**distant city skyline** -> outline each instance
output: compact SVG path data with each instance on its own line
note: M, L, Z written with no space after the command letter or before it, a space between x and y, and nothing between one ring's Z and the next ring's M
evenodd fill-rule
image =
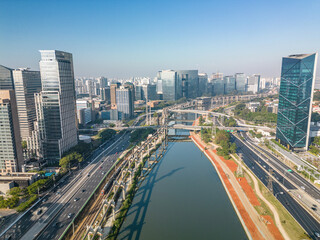
M57 2L42 2L37 0L23 1L3 1L0 4L0 64L12 68L29 67L33 70L39 70L40 49L55 49L72 53L74 58L74 71L76 77L84 76L91 77L104 76L112 78L125 78L143 76L155 77L158 70L173 69L194 69L210 74L218 71L229 75L238 72L244 72L248 74L259 74L263 77L280 77L282 57L293 54L320 52L320 32L315 30L320 20L318 12L320 2L315 0L305 2L297 1L240 2L232 0L224 3L212 1L120 1L97 1ZM302 19L296 16L295 12L307 12ZM320 76L320 60L316 76Z

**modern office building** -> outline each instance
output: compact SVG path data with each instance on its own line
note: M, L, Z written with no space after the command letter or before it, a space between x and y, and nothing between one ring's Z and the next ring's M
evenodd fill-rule
M158 100L158 95L156 89L156 85L150 84L145 84L143 85L142 86L142 100L149 100L147 101L154 100Z
M182 97L194 99L199 96L199 81L198 70L179 70L175 71L177 72L178 83L180 85L181 83L181 90L178 89L178 91L182 91Z
M280 143L290 149L307 149L309 144L310 121L311 117L313 93L315 81L317 57L317 53L312 54L303 54L291 55L282 59L281 80L279 96L276 138Z
M199 73L198 76L199 82L198 95L201 96L202 96L207 93L208 83L208 77L206 73Z
M162 94L163 100L170 101L175 101L181 98L182 98L182 90L181 88L182 86L178 78L177 73L176 71L172 70L163 70L159 72L158 76L160 77ZM158 89L158 94L159 92L159 87Z
M213 95L215 96L224 95L225 93L225 83L223 78L217 78L212 80L213 91Z
M249 76L247 82L247 90L248 92L252 92L254 94L258 93L260 90L260 75L254 74L256 75Z
M107 86L105 87L100 89L101 93L100 91L101 95L101 99L105 101L107 105L108 104L112 103L111 102L110 89L110 88L111 87Z
M10 173L15 172L22 171L22 167L24 162L21 143L20 128L19 126L18 115L14 90L0 90L0 153L0 173Z
M143 91L142 89L142 85L135 85L135 101L140 100L144 99L143 98L142 91Z
M88 103L90 102L86 100L76 100L77 115L78 123L84 125L90 123L92 120L92 104Z
M231 94L235 92L236 88L236 80L234 76L225 76L224 78L225 90L225 94Z
M118 111L121 115L122 120L126 120L132 118L134 114L134 90L132 89L134 88L121 86L120 88L116 89L116 99L117 109Z
M238 93L242 93L246 91L247 79L246 75L243 73L236 73L235 75L236 85L236 89Z
M110 87L110 91L111 107L112 109L116 109L117 104L116 97L116 91L117 89L120 85L120 83L114 83L116 84L111 84Z
M40 69L42 85L42 91L37 97L39 106L37 106L38 113L39 138L41 142L44 159L50 162L54 162L59 161L63 154L78 143L77 127L76 106L75 86L72 54L70 53L54 50L40 50L41 56L40 65Z
M19 68L21 69L16 69L12 71L13 75L17 105L19 119L20 131L22 140L26 141L29 136L30 138L34 129L34 121L36 121L36 114L34 94L41 92L41 80L39 71L31 71L25 68Z
M0 90L7 90L14 89L14 84L13 80L12 69L8 68L4 66L0 65Z

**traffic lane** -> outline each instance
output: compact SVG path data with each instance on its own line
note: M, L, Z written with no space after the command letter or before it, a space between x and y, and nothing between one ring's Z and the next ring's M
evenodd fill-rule
M289 173L291 174L286 175L287 177L297 185L300 187L302 187L301 186L305 188L303 190L316 199L320 199L320 191L312 184L302 177L297 173L294 171L293 171ZM280 164L283 168L284 169L278 169L282 171L290 168L287 166L270 153L266 150L256 145L258 148L275 161ZM248 137L244 132L243 135L247 140L248 138ZM249 139L248 142L250 141Z
M320 226L318 222L302 207L276 182L273 181L273 184L274 194L281 192L283 192L283 194L278 194L277 197L280 202L291 214L299 223L306 231L310 236L314 236L314 231L319 232L320 230ZM255 164L255 166L253 170L254 174L260 179L266 187L268 183L268 179L265 172L264 172L258 164ZM252 156L246 156L246 159L252 159ZM247 154L247 151L245 151L241 152L245 155ZM252 163L252 161L247 161L248 164ZM251 165L246 165L249 166Z
M52 239L52 236L55 235L55 239L57 239L62 235L66 228L72 220L73 218L83 205L84 202L78 202L77 200L76 204L73 204L71 200L68 203L69 206L63 209L61 213L60 212L59 217L54 219L47 228L38 238L39 239ZM97 174L92 174L94 175L90 176L91 180L91 184L87 184L86 187L86 192L90 193L91 194L101 180L104 174L102 176L103 169L98 168L100 169L97 170ZM112 162L116 160L119 155L115 152L103 162L101 163L107 166L108 167L108 171L112 166ZM80 198L81 200L81 196L77 195L77 192L74 197L75 198ZM69 219L68 215L70 214L72 215ZM118 144L123 143L121 140ZM64 224L61 228L60 224ZM129 145L127 141L126 141L127 145ZM47 235L50 238L46 238ZM127 140L128 139L124 139L124 141Z
M236 138L233 138L234 141L238 147L239 148L246 153L247 157L251 157L246 159L248 162L247 166L250 166L250 164L258 162L266 171L270 171L268 170L271 169L273 170L273 168L269 166L268 162L265 161L252 151L249 148ZM293 185L281 175L278 172L274 171L273 172L273 176L280 182L288 189L290 189L292 190L297 188ZM245 161L244 157L243 160L244 161Z

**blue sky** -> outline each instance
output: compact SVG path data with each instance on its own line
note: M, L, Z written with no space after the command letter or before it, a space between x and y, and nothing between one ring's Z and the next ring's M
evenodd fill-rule
M0 64L10 67L29 67L39 69L38 62L40 58L39 49L57 49L73 53L76 76L104 76L108 77L155 76L158 70L167 69L198 69L209 74L218 71L231 75L236 72L259 73L266 77L279 75L281 66L281 57L296 53L312 53L320 50L320 0L283 0L279 1L269 0L239 1L235 0L215 1L164 0L160 1L125 0L85 1L57 0L53 1L27 0L0 0ZM318 66L318 76L320 71Z

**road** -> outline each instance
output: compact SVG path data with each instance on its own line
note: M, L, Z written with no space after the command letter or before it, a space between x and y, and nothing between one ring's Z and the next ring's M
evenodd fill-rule
M284 182L284 186L288 189L295 189L294 186L274 170L274 176L279 181L272 181L273 193L282 204L297 221L313 239L319 239L315 236L315 232L320 232L320 226L319 222L310 215L285 189L281 186ZM268 185L268 172L270 167L269 164L270 161L265 161L244 144L238 139L232 136L232 140L237 144L237 153L242 153L242 158L244 162L261 181L267 188ZM281 191L284 194L280 194Z
M287 171L289 167L285 165L285 164L272 154L266 150L259 146L253 143L247 135L246 133L242 133L242 135L247 143L251 146L253 147L253 145L260 150L261 154L271 161L269 162L273 167L274 168L281 172L285 174L286 178L290 179L291 181L299 187L303 187L302 189L311 196L315 199L318 199L320 202L320 190L317 188L311 183L294 171L292 170L291 174Z
M102 178L102 171L107 172L120 154L129 144L129 134L122 135L124 136L117 135L112 142L107 142L94 152L88 160L89 161L88 165L68 176L63 180L51 191L32 209L24 214L18 221L14 223L8 231L0 237L0 239L7 239L11 237L11 239L31 239L54 219L59 214L59 219L66 218L69 222L76 215L74 214L69 218L62 213L67 209L72 213L75 213L90 195ZM52 233L59 233L58 229L54 227L51 231L50 237L48 236L40 239L52 239ZM68 226L66 225L61 225L61 230ZM73 198L79 198L79 200L75 202ZM91 177L88 177L88 173L90 173ZM101 162L102 158L106 161ZM84 193L81 189L85 189Z

